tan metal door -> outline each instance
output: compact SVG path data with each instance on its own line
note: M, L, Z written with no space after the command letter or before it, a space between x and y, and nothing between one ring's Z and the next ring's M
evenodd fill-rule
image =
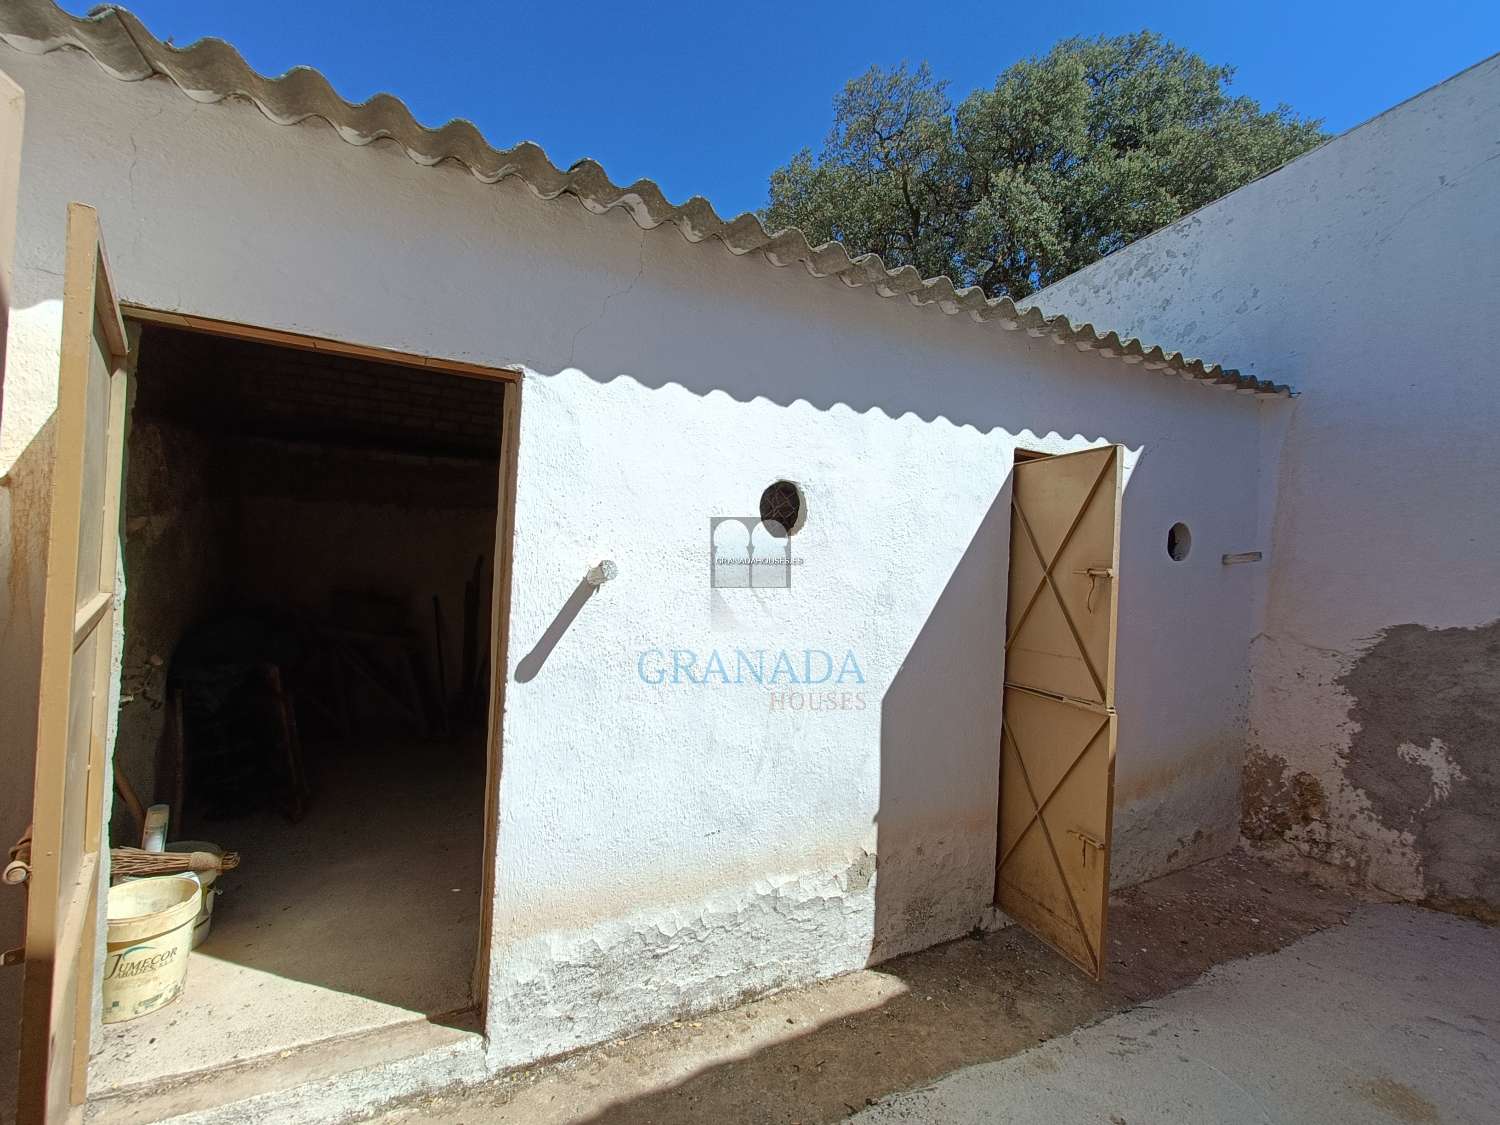
M1098 979L1103 974L1116 728L1114 705L1116 598L1122 484L1120 446L1108 446L1065 455L1016 462L1013 479L1009 590L1003 714L996 902L1006 913Z
M81 1120L83 1112L93 1006L96 918L105 777L105 741L112 645L119 495L126 383L126 336L105 260L96 211L73 203L68 212L62 331L44 609L31 854L28 880L18 1114L23 1125Z

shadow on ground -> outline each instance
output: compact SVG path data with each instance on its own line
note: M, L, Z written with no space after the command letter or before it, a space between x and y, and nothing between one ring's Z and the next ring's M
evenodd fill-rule
M1217 963L1280 949L1295 939L1342 922L1358 903L1343 893L1322 889L1239 852L1122 892L1112 899L1110 968L1105 984L1095 984L1017 927L950 943L839 979L640 1035L509 1076L466 1092L420 1099L392 1112L385 1120L418 1122L647 1123L722 1121L810 1123L837 1120L894 1092L922 1085L960 1067L1008 1057L1037 1043L1188 984ZM860 988L876 1001L866 1006L848 1000Z

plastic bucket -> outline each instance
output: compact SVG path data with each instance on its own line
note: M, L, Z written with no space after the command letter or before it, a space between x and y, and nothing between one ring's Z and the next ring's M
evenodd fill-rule
M201 892L195 880L164 876L136 880L110 888L108 894L105 961L102 986L103 1004L102 1020L106 1023L121 1022L142 1016L175 1000L181 994L186 974L194 923L200 908Z
M211 929L214 901L218 893L215 886L220 874L218 870L205 872L185 873L179 878L193 878L202 888L202 903L194 923L192 947L197 948L208 936ZM166 852L206 852L223 857L223 849L213 842L188 840L171 842L166 845Z

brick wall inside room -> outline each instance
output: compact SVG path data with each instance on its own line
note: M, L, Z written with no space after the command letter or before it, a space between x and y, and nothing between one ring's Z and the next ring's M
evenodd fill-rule
M217 432L264 434L358 447L461 457L498 457L499 419L503 385L493 380L456 376L415 367L148 326L141 337L141 369L152 377L151 411Z

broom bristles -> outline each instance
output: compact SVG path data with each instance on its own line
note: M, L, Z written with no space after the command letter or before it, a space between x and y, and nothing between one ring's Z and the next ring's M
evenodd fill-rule
M241 860L238 854L231 852L220 855L209 852L148 852L137 848L121 847L111 849L111 867L113 875L138 876L174 874L188 872L221 872L236 868Z

